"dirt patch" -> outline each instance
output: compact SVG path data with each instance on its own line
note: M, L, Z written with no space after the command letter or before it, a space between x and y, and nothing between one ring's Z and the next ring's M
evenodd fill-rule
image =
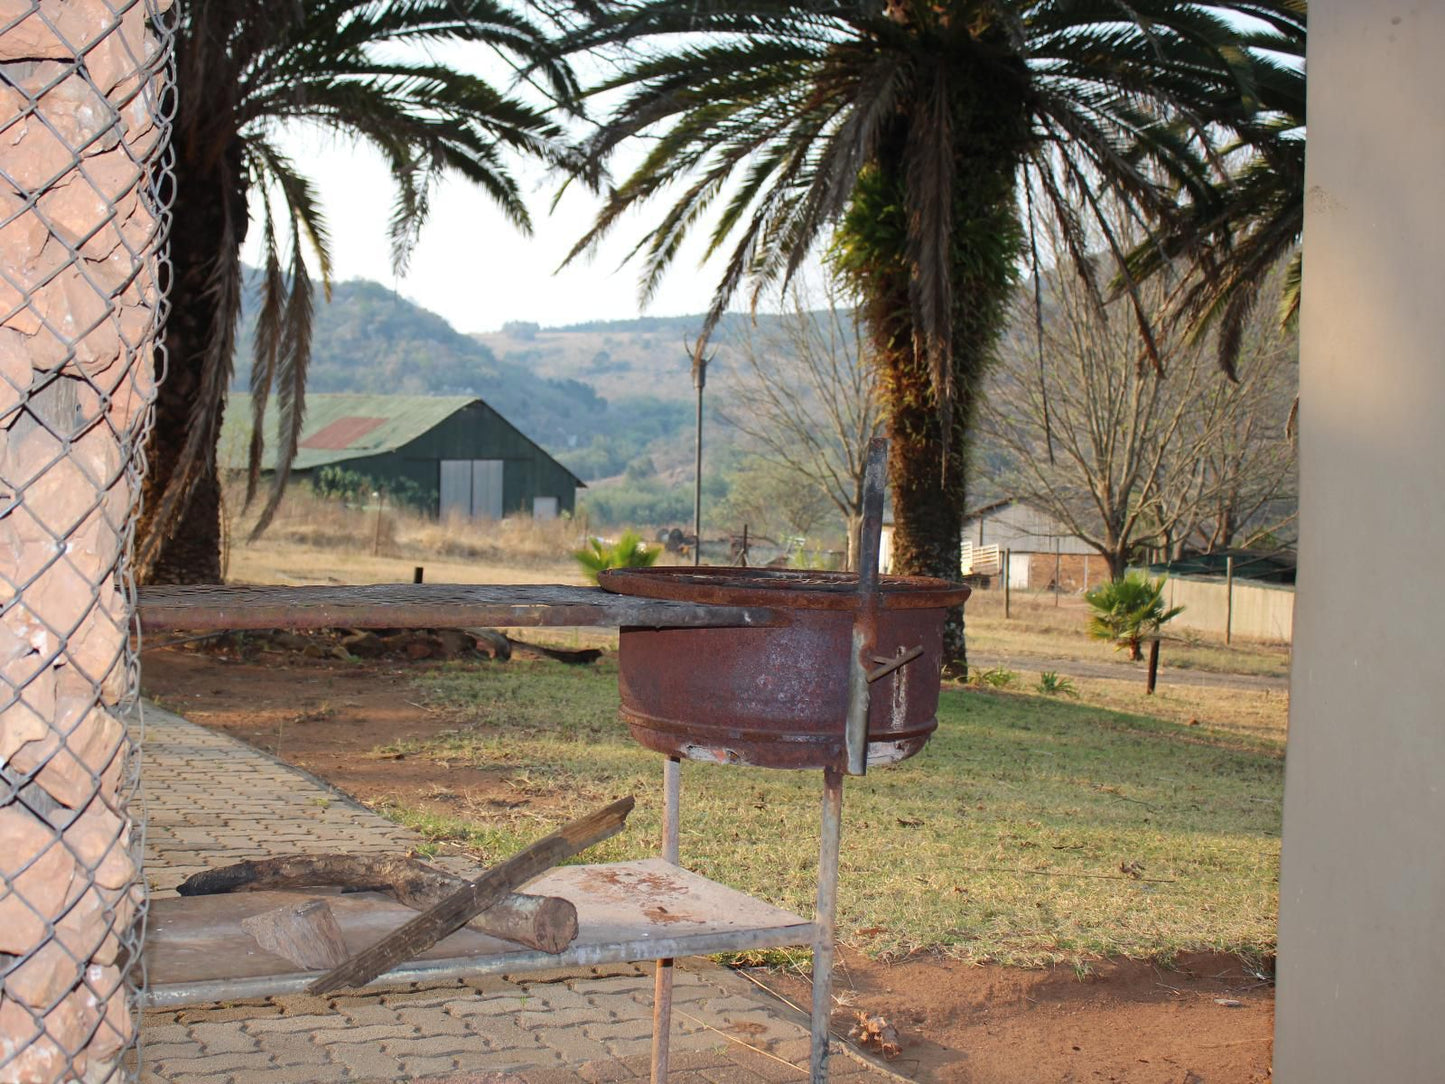
M1065 1082L1115 1082L1119 1084L1255 1084L1269 1080L1274 989L1230 956L1182 956L1171 969L1139 961L1096 961L1083 977L1070 967L1034 971L974 965L926 955L887 965L845 950L837 972L835 1032L846 1035L859 1014L884 1017L896 1028L902 1050L889 1067L906 1077L952 1084L1059 1084ZM370 804L394 802L454 815L491 814L524 806L545 813L546 797L528 795L508 782L508 772L388 754L394 742L431 737L455 726L453 718L421 702L407 679L435 663L381 659L347 663L270 651L245 660L229 653L164 649L143 654L143 689L167 708L272 753ZM811 996L803 977L758 971L760 981L805 1008Z
M455 816L478 806L490 813L532 805L533 800L507 783L508 772L409 756L389 750L398 743L429 738L457 726L454 718L422 703L408 678L437 663L370 660L346 663L327 659L309 659L292 652L267 651L245 658L226 652L161 649L143 654L142 691L165 707L193 721L227 733L318 776L366 804L397 803Z
M863 1016L882 1016L897 1029L901 1053L888 1064L907 1078L953 1084L1050 1084L1103 1081L1125 1084L1253 1084L1270 1080L1274 986L1245 971L1234 957L1212 954L1181 956L1171 969L1143 961L1095 961L1082 976L1071 967L1029 970L970 964L925 954L888 965L843 951L834 990L841 1003L833 1018L835 1034L845 1034ZM760 973L761 981L804 1007L811 997L807 981L796 974Z

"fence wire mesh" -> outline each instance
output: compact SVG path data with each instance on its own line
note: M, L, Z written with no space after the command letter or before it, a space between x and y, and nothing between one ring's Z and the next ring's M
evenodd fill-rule
M141 838L129 808L138 788L138 760L125 721L137 695L138 664L130 633L135 611L129 559L156 376L165 236L172 26L169 0L0 0L0 595L0 1084L126 1080L125 1054L136 1042L144 896L139 874Z

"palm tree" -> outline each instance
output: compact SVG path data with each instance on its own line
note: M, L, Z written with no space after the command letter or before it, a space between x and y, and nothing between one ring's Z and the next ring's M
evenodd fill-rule
M957 577L967 477L968 434L983 374L1002 332L1020 266L1034 250L1031 225L1046 214L1057 221L1068 252L1098 295L1089 253L1101 245L1121 259L1124 250L1101 211L1106 194L1155 217L1170 201L1168 158L1186 168L1211 123L1251 115L1256 62L1225 12L1274 9L1272 0L1206 6L1172 0L940 0L744 2L641 0L614 5L573 41L579 47L622 41L632 47L598 91L624 92L621 102L585 147L586 161L599 165L624 139L645 135L652 146L642 163L610 191L601 214L575 251L585 251L634 207L664 197L671 203L640 243L644 300L653 291L688 233L720 202L706 251L730 248L708 318L710 329L747 279L753 294L792 276L815 245L840 224L834 255L859 289L890 413L890 477L895 511L894 562L906 572ZM951 618L944 649L959 663L963 658L962 613ZM1145 312L1133 299L1147 351L1157 353ZM1188 135L1162 125L1181 120Z
M257 495L262 435L261 416L274 393L281 423L275 475L255 530L264 529L285 486L303 420L313 296L304 250L312 249L323 283L329 285L328 226L312 185L275 139L284 122L301 121L378 148L388 165L398 193L389 224L395 259L402 266L427 213L430 186L441 173L452 171L482 187L514 226L529 229L529 217L505 158L509 152L557 160L559 128L547 114L479 78L435 62L426 53L433 43L484 43L561 102L575 100L574 78L536 26L497 0L294 0L270 5L241 0L192 0L179 8L172 174L161 181L172 193L170 311L164 338L166 377L159 390L137 547L140 576L156 582L216 582L220 576L220 497L215 452L233 359L242 288L240 254L254 198L265 252L251 382L255 414L247 502Z
M1247 321L1274 267L1284 265L1284 284L1277 318L1285 329L1297 322L1300 300L1305 189L1307 0L1282 0L1276 10L1251 12L1265 27L1242 35L1242 42L1256 58L1255 88L1257 108L1228 119L1234 136L1223 148L1201 148L1187 170L1177 174L1181 205L1167 210L1158 235L1131 251L1127 267L1135 280L1163 271L1183 256L1197 272L1185 278L1174 299L1175 315L1183 320L1191 341L1199 341L1211 327L1216 327L1220 366L1233 378Z
M1141 661L1143 657L1141 646L1145 640L1157 640L1163 625L1184 611L1184 606L1166 608L1163 596L1167 576L1152 580L1143 571L1131 571L1119 578L1099 584L1084 595L1092 613L1086 629L1092 638L1113 642L1119 649L1128 647L1132 661Z

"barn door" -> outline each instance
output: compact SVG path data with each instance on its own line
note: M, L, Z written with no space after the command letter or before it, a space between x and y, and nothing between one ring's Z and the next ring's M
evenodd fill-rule
M472 517L499 520L503 515L503 460L472 460Z
M440 460L439 509L441 518L456 517L470 518L471 514L472 480L471 460Z
M1009 587L1013 589L1026 590L1029 586L1030 553L1010 553L1006 574L1008 578Z
M502 519L504 507L503 499L504 462L500 460L440 460L440 515L444 518L450 515L471 518Z

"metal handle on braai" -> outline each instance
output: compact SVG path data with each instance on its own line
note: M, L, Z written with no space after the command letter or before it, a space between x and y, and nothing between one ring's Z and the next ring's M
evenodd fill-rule
M879 563L888 441L883 438L875 438L869 441L866 461L863 510L858 549L858 586L859 598L852 635L852 653L849 670L849 691L845 738L846 770L849 775L866 774L868 736L869 678L875 641L879 604Z

